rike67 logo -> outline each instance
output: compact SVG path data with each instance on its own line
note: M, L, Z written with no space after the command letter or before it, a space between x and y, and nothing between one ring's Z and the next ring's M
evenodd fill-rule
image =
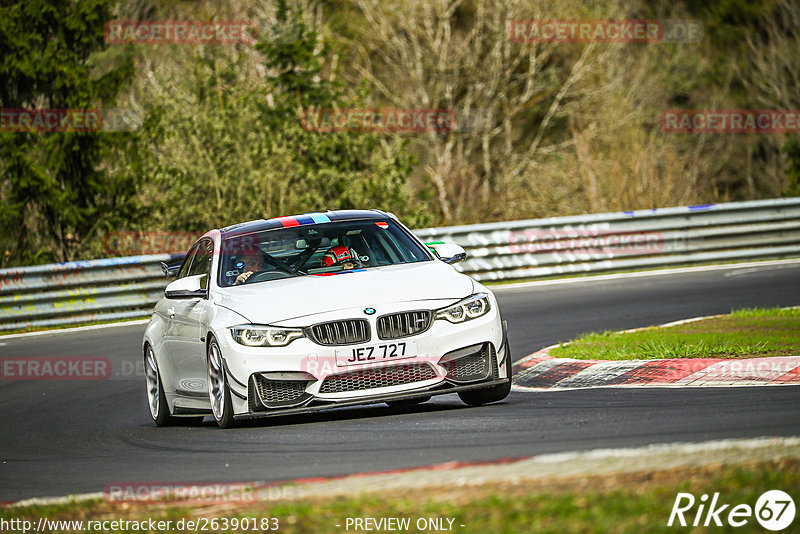
M791 525L795 517L796 509L793 499L786 493L780 490L768 490L760 496L753 507L747 504L735 504L725 503L720 500L720 492L715 492L709 501L709 494L703 494L698 501L692 493L678 493L672 508L667 526L690 526L697 527L722 526L726 524L733 527L741 527L747 525L753 518L764 528L771 531L782 531Z

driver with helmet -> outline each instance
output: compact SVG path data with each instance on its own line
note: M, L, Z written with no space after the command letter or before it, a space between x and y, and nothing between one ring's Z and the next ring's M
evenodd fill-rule
M343 270L350 270L361 263L357 255L354 250L345 246L339 245L331 248L325 252L321 260L322 267L342 266Z
M321 267L329 267L340 266L344 270L350 270L362 264L354 249L339 245L331 248L325 252L321 260ZM241 255L241 264L236 266L241 270L235 280L235 285L244 284L253 274L264 270L265 264L265 259L262 253Z

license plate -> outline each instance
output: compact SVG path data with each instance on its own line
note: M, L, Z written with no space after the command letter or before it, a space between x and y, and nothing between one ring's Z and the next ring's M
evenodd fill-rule
M415 341L406 341L404 342L392 342L376 345L341 348L336 350L336 358L338 366L344 366L404 359L413 357L417 355L417 349Z

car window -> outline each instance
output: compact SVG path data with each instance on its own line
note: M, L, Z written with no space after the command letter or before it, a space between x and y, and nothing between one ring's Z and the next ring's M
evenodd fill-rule
M207 276L201 280L201 288L206 290L211 269L213 254L213 245L210 239L205 239L198 243L198 247L189 270L189 275L191 276L205 274Z
M179 279L188 276L193 257L195 254L199 246L199 242L198 244L193 245L187 253L181 266L176 279Z
M298 276L330 273L344 270L341 265L324 265L322 260L326 252L335 247L347 247L358 261L356 267L364 269L389 265L433 260L431 254L394 221L368 219L325 223L282 228L276 228L228 237L223 240L219 279L219 285L223 287L234 285L237 276L243 272L245 257L256 255L261 259L264 268L250 276L250 284Z

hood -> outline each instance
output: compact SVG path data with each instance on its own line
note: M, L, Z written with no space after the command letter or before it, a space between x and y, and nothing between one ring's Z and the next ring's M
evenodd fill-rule
M417 263L386 266L326 275L307 275L285 279L217 289L213 298L216 303L242 315L254 324L271 324L300 317L348 308L373 307L381 304L424 300L447 299L461 299L473 293L473 282L469 277L458 272L449 265L436 260Z

